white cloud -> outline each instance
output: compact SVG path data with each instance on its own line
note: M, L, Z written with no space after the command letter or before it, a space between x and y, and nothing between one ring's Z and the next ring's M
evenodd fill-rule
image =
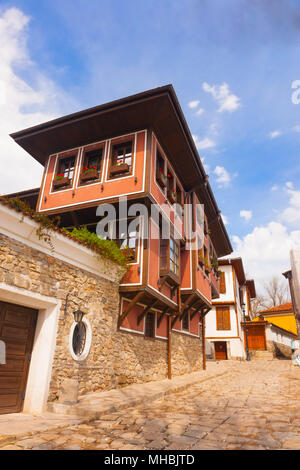
M48 120L53 118L60 114L64 105L73 101L42 73L32 61L27 46L28 27L30 19L20 10L15 7L0 11L0 145L1 153L0 194L40 186L43 167L16 144L8 135L12 132L17 131ZM22 78L22 73L28 77L28 81ZM29 84L29 80L35 83L35 86ZM15 71L18 65L18 72Z
M214 170L214 174L217 176L216 180L220 188L221 187L226 187L230 184L231 180L231 177L229 173L224 167L220 166L216 166Z
M216 144L213 140L207 137L200 139L199 138L197 135L192 135L193 138L196 146L198 150L201 150L211 148L215 146Z
M240 213L240 217L244 219L246 220L244 221L250 221L252 217L252 211L250 210L241 210Z
M228 225L229 224L228 217L223 214L221 214L221 215L224 225Z
M279 217L281 221L290 225L299 225L300 221L300 190L292 189L294 185L290 182L286 183L287 190L286 190L289 197L289 206L285 208L282 212Z
M188 104L189 108L193 109L197 107L199 105L200 101L198 100L193 100L195 101L190 101Z
M277 191L279 189L277 185L273 185L271 188L272 191Z
M231 112L236 111L241 105L240 98L233 94L229 89L229 85L225 82L219 86L215 85L210 86L207 82L203 82L202 87L204 91L211 94L214 99L219 104L218 112L222 112L226 111Z
M289 252L291 248L300 249L300 230L288 232L287 228L281 223L272 221L268 225L254 228L252 232L241 238L237 236L233 236L233 241L235 249L233 256L241 256L245 267L250 277L253 277L256 283L259 284L275 275L280 276L283 271L289 268L290 264L289 257Z
M204 109L203 108L199 108L196 112L196 116L199 116L203 114L204 113Z
M279 137L281 134L282 136L282 131L278 130L273 130L275 131L271 131L268 135L269 138L272 139Z

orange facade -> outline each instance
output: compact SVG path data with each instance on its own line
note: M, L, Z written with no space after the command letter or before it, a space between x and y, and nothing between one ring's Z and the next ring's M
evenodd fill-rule
M216 272L210 264L213 249L208 232L205 228L205 214L195 193L186 193L167 156L154 133L149 129L111 138L58 153L49 156L46 166L37 207L37 211L53 214L76 210L79 215L80 210L95 206L95 224L96 222L96 207L103 203L116 202L120 196L127 196L130 201L148 200L148 210L152 203L160 207L162 219L169 221L173 247L170 241L161 241L161 222L154 220L148 214L149 230L150 236L148 240L143 239L142 229L138 232L135 250L135 257L120 285L121 300L120 312L124 313L130 301L126 292L133 293L147 287L149 294L158 297L160 306L150 310L156 314L151 320L155 337L167 338L167 318L162 307L165 301L170 312L180 314L180 307L189 295L194 297L194 309L198 299L209 307L213 296L219 289L219 283ZM121 328L141 334L145 332L147 315L138 322L138 318L146 307L141 303L137 303L126 316L122 323ZM192 309L188 314L188 318L177 318L172 325L175 330L198 336L200 313ZM187 248L189 244L184 230L186 221L191 222L191 227L194 233L192 249ZM163 266L164 255L163 242L169 252L165 266ZM185 204L190 204L192 208L191 212L184 213L183 208ZM95 156L94 166L90 165L90 156ZM63 180L66 173L68 177L67 183ZM61 168L67 161L69 166ZM122 173L124 164L126 172Z

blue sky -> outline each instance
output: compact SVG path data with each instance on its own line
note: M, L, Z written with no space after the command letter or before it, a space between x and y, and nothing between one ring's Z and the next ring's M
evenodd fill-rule
M291 102L293 80L300 80L300 2L289 0L159 0L62 0L26 0L0 1L0 146L3 169L0 175L0 192L3 193L40 185L41 170L35 162L6 137L8 133L59 116L172 82L208 173L219 206L225 217L227 229L237 254L243 256L246 272L262 281L289 268L289 248L300 246L300 162L299 155L300 133L300 106Z

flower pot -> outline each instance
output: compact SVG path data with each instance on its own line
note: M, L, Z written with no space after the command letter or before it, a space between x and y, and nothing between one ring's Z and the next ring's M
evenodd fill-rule
M93 170L91 171L87 171L82 173L80 178L81 180L81 182L86 182L86 181L98 179L99 175L98 171L97 170Z
M177 195L171 190L169 190L167 194L168 200L173 204L175 204L177 201Z
M116 176L121 174L128 173L129 171L129 165L125 163L122 163L122 164L114 166L111 167L110 172L110 176Z
M166 186L166 178L164 174L160 171L157 171L156 174L156 179L159 184L162 188L165 188Z
M62 187L67 186L70 184L70 178L66 177L63 177L59 179L54 179L53 184L54 189L57 189Z

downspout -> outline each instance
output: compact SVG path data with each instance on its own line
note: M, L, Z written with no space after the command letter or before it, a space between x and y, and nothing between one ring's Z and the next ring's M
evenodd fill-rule
M168 319L168 343L167 347L168 351L167 350L168 358L168 378L170 381L172 377L171 364L171 339L172 341L171 332L171 324L172 318L169 314Z
M202 345L203 363L203 370L206 370L206 358L205 341L205 316L203 310L202 311Z

